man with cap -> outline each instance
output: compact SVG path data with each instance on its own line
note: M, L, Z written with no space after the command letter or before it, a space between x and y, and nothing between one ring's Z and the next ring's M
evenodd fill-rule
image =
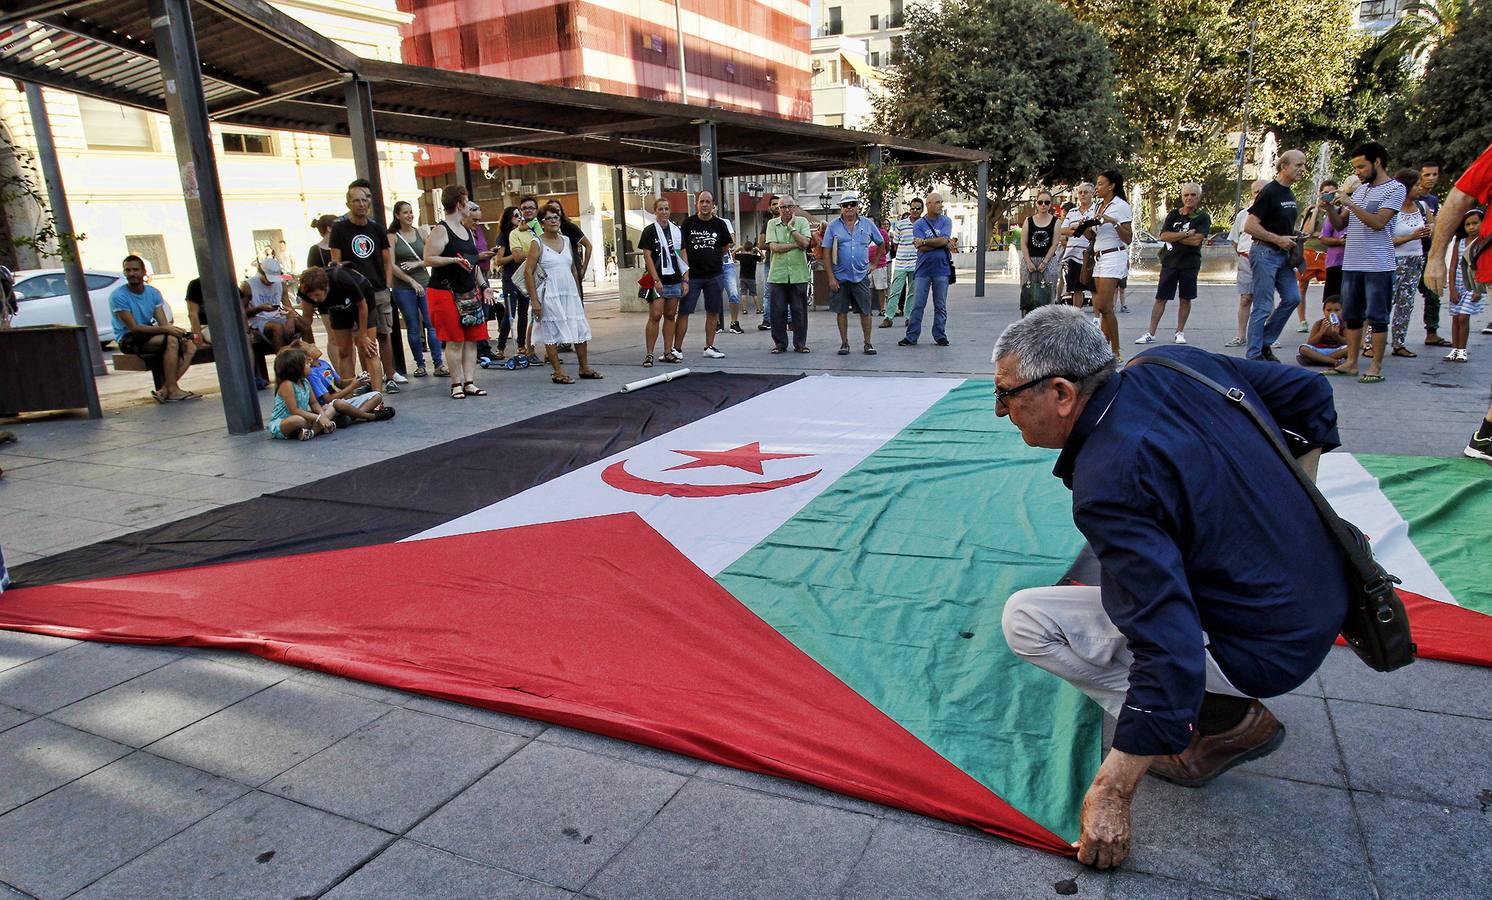
M858 193L849 191L839 199L840 216L830 221L824 231L821 246L825 249L829 265L828 284L831 292L830 308L837 315L841 344L838 355L849 355L848 314L852 308L859 316L864 339L863 352L869 356L876 353L871 341L871 328L870 246L883 244L882 232L870 220L861 217Z

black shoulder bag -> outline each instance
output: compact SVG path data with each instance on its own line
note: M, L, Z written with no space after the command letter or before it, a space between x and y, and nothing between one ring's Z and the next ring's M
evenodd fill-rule
M1132 359L1129 364L1157 364L1178 372L1210 388L1247 414L1285 462L1307 494L1327 528L1340 545L1346 558L1351 594L1341 632L1348 644L1369 667L1382 672L1395 670L1413 662L1416 649L1405 609L1393 586L1401 580L1385 570L1374 558L1369 542L1359 529L1339 516L1287 449L1275 430L1247 400L1244 390L1224 386L1183 364L1160 355L1141 355Z

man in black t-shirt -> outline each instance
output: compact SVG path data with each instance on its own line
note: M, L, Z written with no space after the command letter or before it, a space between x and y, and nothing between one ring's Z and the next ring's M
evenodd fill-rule
M1289 264L1289 257L1295 243L1295 224L1300 210L1291 186L1304 175L1306 168L1305 155L1299 150L1288 150L1279 157L1276 177L1260 191L1250 210L1244 229L1255 239L1250 254L1254 290L1248 328L1247 358L1277 361L1270 347L1280 335L1301 298L1294 267ZM1280 303L1275 307L1276 293Z
M688 329L688 318L694 310L702 292L705 300L706 322L703 356L714 359L723 358L725 354L714 347L713 343L717 324L723 314L724 282L724 258L730 253L733 238L723 219L714 215L715 207L713 196L709 191L701 191L697 196L696 204L697 214L686 219L682 226L683 241L682 252L688 271L688 285L680 305L678 318L675 324L675 342L681 348Z
M1163 256L1159 283L1152 311L1149 331L1136 340L1136 344L1152 344L1168 302L1179 293L1180 301L1174 343L1186 344L1184 332L1193 301L1198 295L1198 275L1201 265L1201 247L1211 228L1210 216L1198 208L1202 191L1201 184L1189 183L1181 185L1181 205L1166 215L1159 238L1171 246Z
M347 196L348 215L333 225L329 234L329 245L333 261L348 264L372 286L374 295L369 332L376 332L376 340L383 371L392 383L405 378L396 371L393 362L391 336L393 332L392 296L390 287L393 282L393 257L386 227L371 220L372 204L372 188L368 181L359 178L348 185ZM382 385L375 377L373 388L389 394L397 393L399 388ZM359 339L371 338L374 334L362 334Z

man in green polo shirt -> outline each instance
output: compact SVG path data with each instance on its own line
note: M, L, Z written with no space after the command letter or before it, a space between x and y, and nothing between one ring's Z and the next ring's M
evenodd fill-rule
M792 317L793 349L799 353L807 353L807 294L811 273L805 253L811 242L810 227L807 219L796 214L796 205L792 197L779 197L779 216L767 224L766 238L771 264L768 280L772 287L771 328L774 344L773 353L784 353L787 349L788 316Z

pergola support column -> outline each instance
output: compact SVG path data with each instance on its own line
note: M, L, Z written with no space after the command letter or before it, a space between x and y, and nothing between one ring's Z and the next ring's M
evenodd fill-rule
M91 302L74 234L74 229L48 114L40 85L25 82L25 94L36 138L39 159L58 238L58 244L76 323L86 329L90 351L88 366L92 373L85 373L85 381L92 386L94 376L108 374L101 353L97 324L94 320ZM95 385L92 392L95 401L90 405L90 415L98 416Z
M624 180L624 170L620 167L613 167L612 172L612 184L615 236L614 250L618 271L628 267L630 260L627 238L628 234L625 215L626 211L626 196Z
M473 198L474 188L471 175L469 151L463 148L456 151L454 169L454 183L465 188L469 198ZM506 196L501 205L506 206Z
M192 0L150 0L149 6L155 42L163 79L170 123L208 320L214 337L214 354L224 413L230 434L251 434L263 429L236 277L232 268L230 243L202 83L202 72L190 10Z
M988 245L988 202L987 197L988 183L988 160L977 163L977 177L976 201L978 205L975 271L975 284L974 297L985 297L986 252Z
M349 130L355 169L359 178L366 179L372 186L372 204L371 221L385 227L389 222L381 180L377 143L377 134L373 115L371 83L358 78L353 78L346 83L345 91ZM392 310L392 332L389 336L395 368L399 372L406 368L399 309L395 303ZM393 373L385 373L385 377L391 377Z
M699 125L700 138L701 190L710 192L718 203L720 199L720 187L718 149L715 124L711 122L703 122Z

